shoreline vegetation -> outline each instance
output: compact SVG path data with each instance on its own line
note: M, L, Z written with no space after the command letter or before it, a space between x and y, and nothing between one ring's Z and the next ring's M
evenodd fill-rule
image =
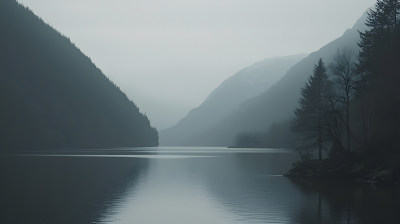
M366 183L378 186L400 186L400 95L398 85L400 78L400 72L398 64L400 48L400 0L377 0L374 8L369 10L366 22L367 30L360 32L359 51L355 58L351 52L344 49L339 49L332 64L325 66L321 58L314 67L314 71L301 91L301 97L292 124L291 129L299 138L296 144L296 148L302 160L293 164L293 168L286 173L286 177L316 181L324 180L335 181L341 179Z
M293 164L293 166L289 171L284 174L284 176L294 180L319 181L334 181L341 180L360 183L367 184L379 187L396 186L400 186L400 169L398 168L386 166L367 165L360 161L358 157L351 161L338 161L330 159L321 160L315 160L299 161Z
M338 181L336 180L355 182L380 187L396 186L400 187L400 165L398 165L398 161L400 161L400 153L394 154L384 157L375 156L358 153L350 153L346 155L342 155L342 159L334 158L336 159L329 158L321 160L315 159L306 159L298 161L293 164L291 169L286 172L283 176L295 180L318 182L323 181ZM233 145L226 147L234 149L243 147ZM271 148L269 147L245 147L248 148ZM281 150L285 148L277 148Z
M314 69L301 90L297 105L291 119L282 123L278 123L266 133L257 134L253 133L238 135L233 147L266 147L281 148L287 145L292 146L299 153L301 160L295 163L285 176L290 178L314 181L336 181L345 180L371 184L375 186L400 186L400 90L398 84L400 80L400 69L399 65L400 51L400 0L377 0L375 6L368 11L365 22L365 30L358 30L359 35L358 42L348 48L342 47L336 49L336 54L331 58L315 60ZM326 65L324 60L329 61Z

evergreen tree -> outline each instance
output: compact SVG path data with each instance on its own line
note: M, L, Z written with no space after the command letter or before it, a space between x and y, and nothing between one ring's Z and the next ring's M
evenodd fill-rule
M381 52L384 46L388 46L391 44L392 40L391 41L392 33L397 25L399 20L400 4L400 0L377 0L377 2L375 5L375 9L372 9L368 12L368 16L366 24L368 28L365 32L360 32L360 36L361 40L359 43L361 49L359 55L358 72L362 74L368 78L374 71L373 65L382 60L378 57Z
M327 139L327 133L328 131L326 127L327 115L330 109L329 100L331 96L331 83L328 78L327 70L321 58L316 66L315 65L313 74L310 77L304 88L301 91L301 98L299 102L299 106L295 111L296 116L293 124L292 129L303 136L303 139L306 144L299 149L301 154L306 150L318 148L318 159L322 161L322 152L323 144Z
M400 120L398 111L399 105L399 89L397 85L400 78L398 65L399 51L398 45L399 41L399 22L400 0L378 0L373 10L370 10L366 24L370 28L360 34L361 41L358 43L361 49L359 55L359 62L357 65L357 71L361 78L357 85L357 99L360 104L359 109L363 126L362 130L363 148L367 149L378 148L397 148L398 141L394 140L400 136L398 129Z

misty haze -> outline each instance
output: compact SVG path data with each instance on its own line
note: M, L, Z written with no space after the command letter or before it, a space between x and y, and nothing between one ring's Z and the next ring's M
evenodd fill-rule
M114 0L0 0L0 171L1 223L89 223L110 224L141 223L150 224L211 223L299 223L303 224L342 223L400 223L400 94L398 86L400 82L400 0L344 0L332 1L310 0L286 1L202 0Z

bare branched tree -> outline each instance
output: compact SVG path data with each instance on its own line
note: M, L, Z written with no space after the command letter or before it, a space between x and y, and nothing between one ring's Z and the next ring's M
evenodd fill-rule
M333 62L329 67L335 78L335 83L337 86L337 100L344 105L345 115L345 122L347 138L347 150L350 151L351 146L350 141L351 143L350 112L350 103L353 98L355 90L357 76L356 71L356 67L354 61L354 55L352 51L348 49L343 49L342 51L338 50L334 58Z

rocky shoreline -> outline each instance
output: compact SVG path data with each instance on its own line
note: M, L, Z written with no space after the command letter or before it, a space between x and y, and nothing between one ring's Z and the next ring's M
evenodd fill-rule
M339 164L336 162L328 160L324 160L320 161L316 160L309 160L307 161L303 161L293 164L293 168L288 171L284 176L294 179L299 179L315 181L326 180L343 180L354 181L368 184L376 186L400 186L400 174L399 170L395 170L390 168L367 168L360 164L347 164L345 163Z

